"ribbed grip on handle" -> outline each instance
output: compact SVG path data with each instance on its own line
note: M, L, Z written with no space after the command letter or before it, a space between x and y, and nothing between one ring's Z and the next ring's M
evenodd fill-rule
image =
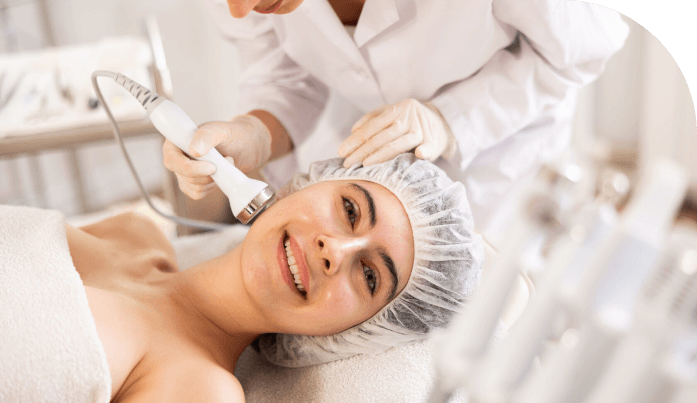
M149 114L162 102L165 100L156 93L127 77L118 73L116 75L115 81L131 93L146 110Z

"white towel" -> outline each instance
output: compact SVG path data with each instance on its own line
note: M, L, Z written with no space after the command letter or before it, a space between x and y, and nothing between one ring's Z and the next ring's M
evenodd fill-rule
M295 402L348 403L390 402L401 403L426 401L434 379L434 371L432 361L432 346L426 341L394 348L378 355L361 355L346 359L319 365L301 368L284 368L268 363L250 348L246 349L238 362L235 373L242 385L248 403L276 402L291 403ZM173 244L181 270L185 269L205 260L222 254L230 250L243 240L246 233L246 227L236 226L219 233L210 233L175 239ZM457 393L449 402L462 403L467 401L464 393Z
M0 206L0 402L109 402L111 393L111 380L105 352L96 330L82 282L72 263L65 232L64 217L60 212L23 207Z
M245 350L237 364L235 374L241 383L248 403L267 402L350 403L393 403L426 402L435 378L432 361L432 346L430 341L424 341L390 349L384 353L373 355L362 355L324 364L299 368L284 368L270 364L249 348ZM459 391L448 401L452 403L467 403L465 392Z

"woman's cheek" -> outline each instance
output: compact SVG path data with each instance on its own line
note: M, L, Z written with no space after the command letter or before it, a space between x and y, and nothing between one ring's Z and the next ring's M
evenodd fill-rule
M301 191L309 190L301 194L300 192L288 197L289 205L292 209L289 213L302 222L311 222L315 225L318 225L317 229L327 229L328 222L332 217L333 211L335 208L335 202L333 198L329 196L330 192L308 192L314 188L312 186ZM299 197L293 198L296 194Z
M346 281L340 284L336 284L324 294L322 299L317 302L318 310L314 312L313 319L317 324L324 323L318 330L326 334L333 334L344 330L357 324L362 318L361 305L358 297L349 283Z
M269 260L264 259L264 254L270 247L262 242L255 242L253 238L241 253L241 259L242 279L244 286L249 294L257 303L264 304L277 298L274 294L276 290L273 286L273 279L271 271L275 267L271 265Z
M243 268L243 281L246 289L253 298L257 300L263 300L268 297L267 293L269 289L267 279L262 270L261 270L256 266L251 264Z

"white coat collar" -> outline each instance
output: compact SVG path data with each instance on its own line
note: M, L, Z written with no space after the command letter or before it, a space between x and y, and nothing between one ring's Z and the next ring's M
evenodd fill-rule
M294 12L304 12L322 34L326 38L353 60L363 60L355 44L349 36L331 6L327 0L307 0Z
M354 40L357 46L360 47L399 20L397 9L393 0L366 0L354 33Z
M320 30L338 47L356 56L346 48L360 47L399 20L399 16L394 0L366 0L354 33L354 38L350 38L327 0L308 0L304 3L313 3L300 8L296 11L305 12Z

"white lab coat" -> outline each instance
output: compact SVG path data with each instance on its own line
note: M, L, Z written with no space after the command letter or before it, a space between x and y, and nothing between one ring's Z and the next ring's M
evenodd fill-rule
M299 166L305 167L309 160L320 160L336 156L336 148L350 133L350 127L360 116L380 106L411 98L433 103L446 119L457 140L458 152L451 160L436 162L455 179L461 180L466 186L476 226L483 232L514 184L540 164L556 156L568 145L577 90L599 76L609 58L623 46L629 29L616 12L580 1L552 0L367 0L352 36L344 27L326 0L307 0L294 12L284 15L261 15L253 13L241 20L231 18L224 0L207 0L216 24L224 35L235 42L240 53L243 74L240 78L240 112L263 108L275 115L287 129L297 148L296 156L268 165L267 178L276 186L285 182ZM336 123L329 122L316 133L312 134L332 90L338 96L341 114L327 112Z

